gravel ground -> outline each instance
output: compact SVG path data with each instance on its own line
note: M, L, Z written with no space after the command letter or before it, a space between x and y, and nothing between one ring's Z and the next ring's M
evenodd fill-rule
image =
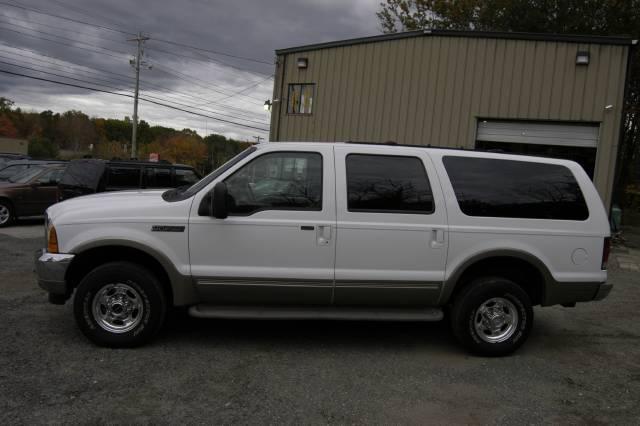
M575 308L537 308L533 331L528 342L514 355L496 360L469 356L457 346L445 323L280 322L196 320L175 312L162 335L150 345L133 350L113 350L94 347L80 333L74 323L70 304L61 307L47 304L45 293L36 286L31 255L41 244L37 227L21 225L23 232L0 233L0 383L0 424L61 423L359 423L491 423L512 424L535 423L640 423L640 274L617 269L609 274L616 288L604 302L579 305Z

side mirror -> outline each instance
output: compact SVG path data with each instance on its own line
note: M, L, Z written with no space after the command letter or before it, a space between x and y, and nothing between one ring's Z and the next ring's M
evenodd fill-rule
M218 219L224 219L228 217L227 198L228 193L226 184L223 182L219 182L214 186L213 193L211 199L211 208L212 216Z

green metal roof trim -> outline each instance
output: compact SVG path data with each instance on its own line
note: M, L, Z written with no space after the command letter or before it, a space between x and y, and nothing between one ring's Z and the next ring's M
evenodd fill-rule
M468 31L452 30L437 30L435 29L387 34L322 43L294 47L276 50L277 55L323 49L394 40L407 38L429 36L481 38L560 42L614 45L630 45L634 44L634 40L630 37L626 36L606 36L551 34L543 33L509 32Z

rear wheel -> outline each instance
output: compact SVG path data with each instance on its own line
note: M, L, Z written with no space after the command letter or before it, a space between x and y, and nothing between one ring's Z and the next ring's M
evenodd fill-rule
M510 280L498 277L486 277L474 280L460 293L454 302L451 317L453 331L459 341L473 353L486 356L499 356L506 355L514 351L524 343L530 332L533 319L533 308L528 294L519 286Z
M4 200L0 200L0 227L4 227L9 225L15 220L14 215L12 207L10 203Z
M156 335L164 323L167 307L162 287L156 276L141 266L128 262L111 262L98 267L84 277L77 288L74 300L74 314L79 327L85 336L98 345L112 347L131 347L141 345Z

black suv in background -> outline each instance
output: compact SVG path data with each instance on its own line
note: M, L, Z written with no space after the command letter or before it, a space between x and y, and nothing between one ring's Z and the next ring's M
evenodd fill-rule
M152 162L129 160L113 160L81 159L70 162L58 186L58 193L59 201L83 195L100 192L141 189L148 189L171 188L187 185L191 185L199 180L200 176L191 166L161 162Z

